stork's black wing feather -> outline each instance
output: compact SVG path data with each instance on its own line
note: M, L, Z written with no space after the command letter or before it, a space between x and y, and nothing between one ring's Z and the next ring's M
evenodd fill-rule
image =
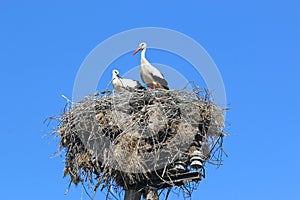
M168 84L166 80L164 78L160 78L160 77L154 75L153 77L154 81L158 83L160 87L165 89L168 90L169 90Z
M146 88L142 86L140 82L135 80L133 80L137 82L137 87L136 85L135 89L143 90L146 90Z

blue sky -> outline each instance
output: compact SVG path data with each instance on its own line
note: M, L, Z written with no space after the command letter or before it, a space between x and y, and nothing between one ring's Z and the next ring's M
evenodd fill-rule
M83 189L73 187L67 196L63 194L67 186L67 179L62 179L63 162L62 158L50 158L57 149L57 141L44 135L49 130L43 123L44 118L60 113L65 103L60 95L72 96L73 83L80 65L92 49L110 36L129 29L148 26L164 27L179 31L193 38L205 48L217 65L222 75L226 88L228 105L231 109L227 115L227 121L231 124L226 130L232 135L225 140L224 148L229 155L220 169L210 167L207 171L207 178L202 181L198 189L193 195L193 199L215 200L220 199L227 200L270 199L274 200L289 199L299 199L300 175L300 137L299 118L300 104L299 81L300 68L300 1L288 1L284 2L274 1L191 1L178 3L174 1L106 1L105 3L97 1L16 1L2 1L0 3L0 40L1 70L0 74L1 96L1 133L2 137L0 175L1 199L80 199ZM154 51L149 53L151 61L167 64L175 62L171 56L158 56ZM138 58L134 57L131 62L138 62ZM98 193L98 199L104 196Z

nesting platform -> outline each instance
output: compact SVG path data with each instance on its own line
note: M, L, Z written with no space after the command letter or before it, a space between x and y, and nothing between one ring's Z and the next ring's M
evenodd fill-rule
M172 90L164 90L160 89L149 91L142 90L126 91L120 93L98 94L85 97L82 101L74 104L68 104L67 108L58 119L57 134L60 139L60 145L65 151L65 163L64 176L69 176L74 184L83 183L93 187L94 191L106 189L120 192L124 189L135 189L143 193L147 187L154 187L159 190L164 190L175 186L188 188L186 183L195 183L201 180L205 175L205 162L210 161L220 161L220 157L215 159L216 151L220 151L224 135L223 129L224 125L223 110L213 103L211 96L207 91L201 91L198 87L190 91Z

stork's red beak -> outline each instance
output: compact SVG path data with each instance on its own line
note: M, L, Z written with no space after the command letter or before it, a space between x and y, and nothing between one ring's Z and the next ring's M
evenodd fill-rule
M139 47L133 52L133 56L134 55L140 51L142 49Z

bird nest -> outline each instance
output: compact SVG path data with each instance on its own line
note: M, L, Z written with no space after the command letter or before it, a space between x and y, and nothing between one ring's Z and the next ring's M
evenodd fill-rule
M195 88L191 91L171 90L165 90L159 89L150 91L140 90L91 95L86 97L78 103L68 103L67 107L58 119L59 123L56 129L56 133L60 139L60 145L65 151L65 161L64 176L70 176L71 183L89 185L92 191L97 191L100 185L100 190L107 189L107 196L114 195L122 190L135 189L143 194L150 186L162 191L170 191L171 186L177 186L189 194L196 187L190 185L198 182L205 174L205 162L220 164L222 151L224 120L223 110L213 103L209 92Z

